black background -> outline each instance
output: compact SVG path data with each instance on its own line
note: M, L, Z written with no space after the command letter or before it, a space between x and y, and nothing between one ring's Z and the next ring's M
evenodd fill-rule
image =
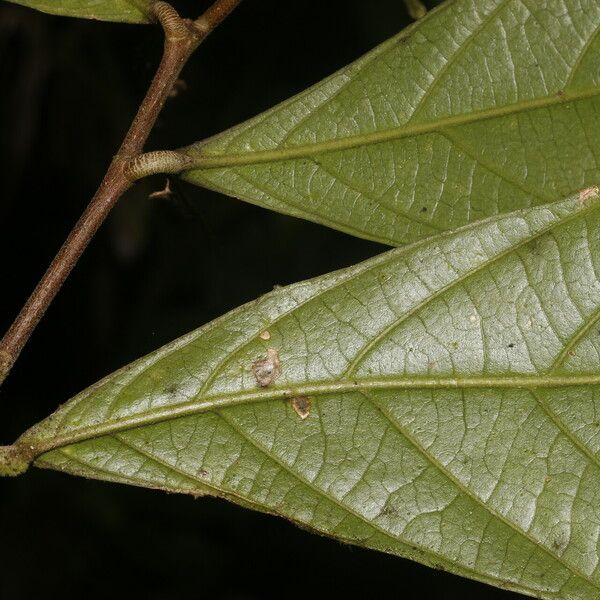
M508 600L519 596L425 568L395 557L350 547L303 531L281 519L265 516L216 500L202 500L75 478L35 469L15 480L0 480L0 598L95 597L124 592L149 598L203 597L230 599L290 597L413 598L417 590L427 598ZM0 392L0 441L8 443L75 393L115 369L280 284L286 284L346 266L381 252L385 248L306 222L279 215L176 181L172 199L148 199L149 193L163 188L164 176L143 181L121 200L55 301ZM161 36L159 28L57 18L1 2L0 13L0 326L8 325L95 190L132 117L160 56ZM248 0L201 48L183 72L188 89L169 102L146 149L173 148L210 136L275 104L342 67L409 23L402 0ZM176 4L188 17L199 13L209 2L185 0Z

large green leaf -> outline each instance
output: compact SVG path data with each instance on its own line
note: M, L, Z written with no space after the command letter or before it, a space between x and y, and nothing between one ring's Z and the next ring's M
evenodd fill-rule
M600 136L590 129L600 113L600 2L594 0L451 0L394 38L311 89L244 124L184 150L195 158L197 168L185 174L185 179L275 210L305 218L357 235L395 245L410 242L493 215L553 201L599 181Z
M79 395L19 439L18 446L37 456L36 465L85 476L198 495L211 494L282 516L338 539L403 556L466 576L543 598L596 600L600 593L600 199L596 187L562 202L495 217L392 251L348 269L276 290L121 370Z
M114 21L134 23L147 23L153 21L149 8L154 0L8 0L8 1L36 9L43 12L64 16L79 17L109 21Z

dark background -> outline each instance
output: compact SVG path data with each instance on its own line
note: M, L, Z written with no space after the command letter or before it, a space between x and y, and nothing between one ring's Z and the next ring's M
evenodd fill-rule
M350 547L303 531L286 522L212 499L200 500L33 470L16 480L0 480L0 598L97 597L124 592L149 598L195 598L240 599L287 597L412 598L417 590L427 598L509 600L518 596L426 568L395 557ZM7 444L74 394L115 369L272 288L347 266L379 252L384 248L307 222L281 216L175 180L172 199L149 199L148 194L164 187L164 176L142 181L121 200L55 301L1 391L0 441ZM57 18L0 2L0 326L6 329L94 191L125 132L157 64L162 42L159 28ZM402 0L247 0L191 60L183 74L188 89L169 102L146 149L172 148L205 138L262 111L337 70L401 29L409 21ZM210 2L185 0L176 4L188 16L196 16Z

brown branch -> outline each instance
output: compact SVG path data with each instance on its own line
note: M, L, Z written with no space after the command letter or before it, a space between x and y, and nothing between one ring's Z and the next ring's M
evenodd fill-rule
M202 15L194 22L194 26L200 31L207 35L220 25L220 24L241 2L241 0L221 0L216 2Z
M115 204L138 176L129 171L129 164L141 154L146 141L167 98L172 91L182 68L199 44L231 13L242 0L217 0L204 14L195 21L184 19L166 2L156 2L153 6L153 12L163 28L165 36L163 55L156 73L120 148L114 157L98 189L86 209L6 334L0 341L0 384L4 381L30 336L88 244Z

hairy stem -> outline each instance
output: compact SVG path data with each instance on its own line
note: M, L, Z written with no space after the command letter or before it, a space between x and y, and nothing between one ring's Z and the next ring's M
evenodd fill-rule
M140 154L162 108L187 60L202 41L231 13L242 0L218 0L200 17L194 21L184 19L166 2L156 2L153 6L153 12L163 28L165 36L163 55L156 73L118 152L114 157L98 189L84 212L11 326L0 342L0 384L4 381L30 336L88 244L115 204L122 195L143 172L133 174L129 167Z

